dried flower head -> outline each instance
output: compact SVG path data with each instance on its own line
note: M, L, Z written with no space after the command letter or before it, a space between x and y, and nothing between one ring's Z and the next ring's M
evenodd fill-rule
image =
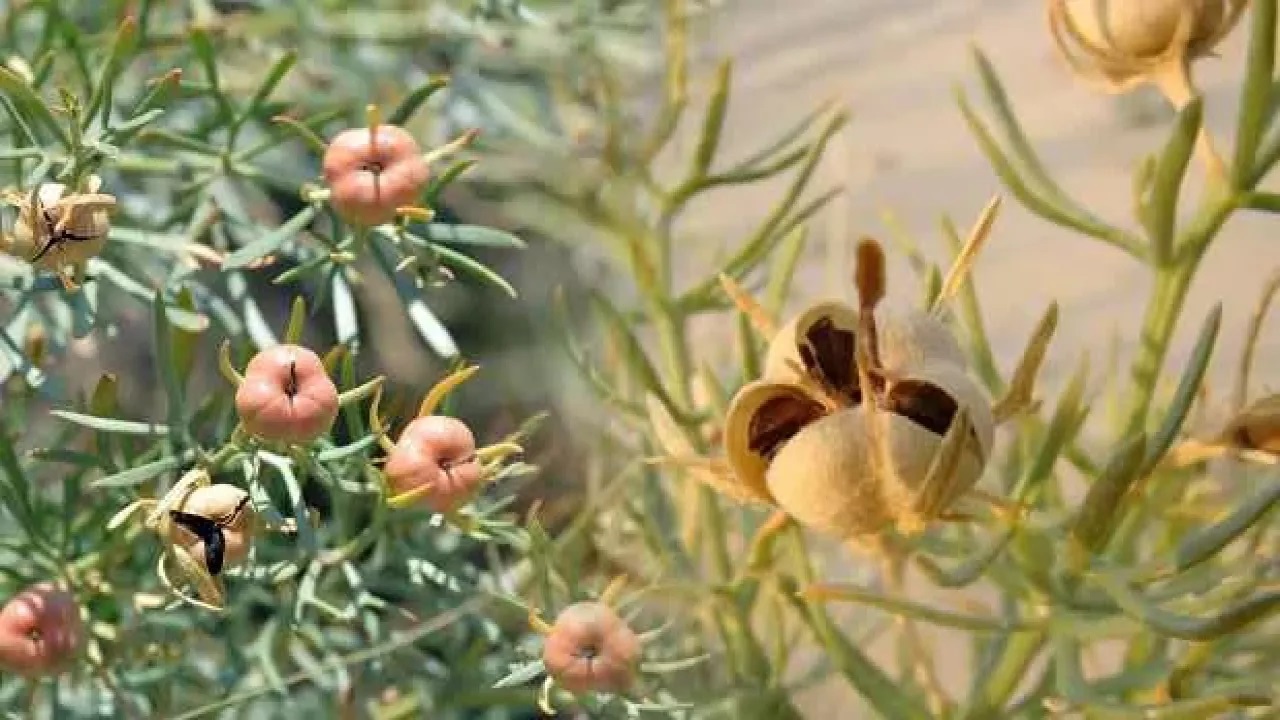
M29 587L8 601L0 611L0 670L30 677L57 674L76 655L83 641L83 629L79 606L72 595L46 582Z
M1111 93L1125 92L1145 82L1152 82L1175 107L1181 109L1198 94L1191 77L1191 62L1212 54L1214 49L1237 24L1249 0L1048 0L1048 15L1050 30L1059 55L1077 76ZM1220 173L1223 165L1203 129L1198 140L1198 151L1211 172Z
M429 167L412 135L400 127L379 123L376 111L371 109L369 127L347 129L331 139L323 159L323 173L331 192L331 202L339 214L350 222L366 226L373 226L393 221L400 208L414 206L429 177Z
M6 193L3 200L19 209L12 235L3 248L5 252L25 260L35 267L62 275L64 282L71 286L64 272L70 265L81 270L86 262L100 253L106 244L110 228L110 214L116 206L116 197L96 191L99 180L95 177L89 181L90 192L69 192L65 185L58 183L44 183L26 196L13 192Z
M294 444L307 444L328 432L336 418L339 406L339 394L318 356L307 348L291 344L283 344L261 351L252 358L237 389L235 399L236 407L245 430L254 436L267 441Z

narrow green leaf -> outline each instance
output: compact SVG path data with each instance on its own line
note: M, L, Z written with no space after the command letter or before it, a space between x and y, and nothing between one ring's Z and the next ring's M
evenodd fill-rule
M127 58L131 55L135 46L136 25L132 17L126 17L118 29L94 86L92 94L84 112L83 127L87 129L95 116L101 111L103 127L107 127L112 108L112 94L115 83Z
M304 296L296 295L291 304L290 314L284 338L284 343L296 345L301 342L307 319L307 306Z
M1221 324L1222 304L1217 302L1203 323L1191 356L1183 373L1164 419L1152 437L1142 468L1142 473L1148 473L1158 464L1176 440L1195 400L1212 357Z
M241 123L255 115L262 107L284 77L292 68L298 57L297 50L289 49L284 52L272 65L242 114L239 121Z
M156 365L165 393L168 423L171 428L184 427L183 414L185 406L184 384L179 378L173 353L174 345L174 338L169 325L162 293L157 290L152 305L153 327L153 346L156 353Z
M331 275L333 315L334 319L335 335L338 343L347 345L353 348L357 347L360 337L360 331L354 299L342 268L335 268Z
M1045 197L1031 188L1000 147L985 124L971 108L963 91L957 91L956 98L963 115L981 149L1002 181L1014 196L1030 211L1051 222L1116 246L1136 258L1141 258L1143 254L1139 245L1125 233L1095 219L1080 215Z
M21 113L5 94L0 93L0 106L3 106L11 121L19 141L31 147L31 151L36 153L35 157L41 157L45 152L39 147L40 141Z
M502 248L524 249L526 245L521 239L512 234L490 227L471 225L461 225L441 223L432 223L416 228L426 240L435 243Z
M1052 473L1055 464L1074 434L1081 416L1085 412L1084 395L1088 373L1088 358L1083 358L1059 400L1049 424L1030 464L1016 485L1013 496L1019 502L1033 502L1045 482Z
M286 115L278 115L271 120L286 129L318 155L323 155L327 149L327 144L315 131L301 121Z
M1148 447L1147 437L1143 432L1126 440L1111 456L1100 475L1093 481L1086 494L1085 500L1077 512L1070 528L1071 535L1085 550L1095 554L1105 549L1116 526L1130 508L1127 502L1130 489L1141 476L1142 464Z
M441 261L457 270L461 270L474 277L497 287L512 298L517 298L518 294L513 286L499 274L482 263L464 254L443 245L434 245L433 249L439 254Z
M358 454L374 446L378 439L377 435L370 435L344 446L340 446L324 450L317 454L316 460L321 463L327 463L339 461Z
M1203 111L1203 100L1197 97L1186 105L1178 114L1174 129L1158 159L1146 214L1149 219L1153 256L1157 262L1165 262L1171 257L1174 249L1175 224L1179 193L1202 125Z
M448 86L450 80L446 77L433 77L417 87L402 99L395 109L390 114L387 120L388 124L399 126L405 126L421 106L433 95L438 91Z
M775 260L769 267L769 276L762 298L764 307L776 317L781 313L788 298L797 267L807 245L808 233L806 226L799 226L785 237L779 246Z
M167 129L151 127L146 129L140 133L139 137L141 141L153 142L171 148L194 153L211 158L219 157L221 152L218 148L189 135L181 134Z
M281 246L306 228L317 214L318 208L312 204L301 210L289 220L257 240L242 246L225 257L223 261L223 269L233 269L243 267L264 256L278 251Z
M425 193L423 201L426 207L433 208L439 205L442 193L463 174L476 164L475 160L459 160L449 166L446 170L432 178Z
M59 418L87 428L111 433L135 435L159 436L169 433L169 428L164 425L100 417L68 411L54 410L50 414Z
M1172 637L1194 641L1204 641L1216 639L1226 634L1239 632L1252 625L1280 612L1280 590L1265 591L1226 607L1216 614L1204 617L1189 616L1169 611L1149 601L1136 591L1128 581L1111 573L1104 572L1091 575L1091 579L1099 584L1124 612L1156 632Z
M170 471L178 469L182 465L183 459L178 456L167 456L159 460L128 469L122 472L102 477L90 483L90 486L96 489L129 487L139 485Z
M0 65L0 93L11 99L13 108L20 114L25 115L37 121L51 132L67 150L72 149L70 137L54 116L45 103L22 78L7 67Z
M200 337L208 322L206 318L203 326L197 329L173 322L174 315L181 314L193 316L205 317L196 311L194 297L190 288L184 287L177 295L176 300L177 306L165 309L174 343L173 360L177 377L188 378L191 374Z
M216 50L207 32L202 28L196 27L190 31L190 44L204 72L205 78L209 85L210 93L218 105L223 120L229 120L235 116L235 111L230 101L222 91L217 66Z
M619 343L620 349L629 372L647 392L658 398L666 409L678 422L687 425L697 420L679 407L663 382L644 347L621 312L603 293L589 290L588 303L604 326L612 333Z
M733 62L729 59L724 59L718 65L712 87L711 97L707 108L698 142L694 154L689 179L695 179L707 176L719 146L726 115L731 86Z
M1246 500L1233 512L1215 524L1194 532L1182 540L1175 550L1172 571L1180 573L1216 556L1218 552L1253 526L1271 510L1280 505L1280 478L1273 475L1269 482L1263 484L1262 489Z
M1244 82L1241 86L1235 152L1231 170L1233 186L1238 189L1245 189L1255 169L1257 151L1271 117L1272 87L1276 52L1277 0L1252 0L1251 34Z

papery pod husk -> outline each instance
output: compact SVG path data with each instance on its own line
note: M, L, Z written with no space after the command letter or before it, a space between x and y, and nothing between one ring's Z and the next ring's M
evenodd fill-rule
M753 437L774 436L778 438L775 447L779 447L803 427L826 413L822 405L799 386L783 383L753 381L743 386L735 395L726 414L724 444L728 460L736 481L744 486L749 494L759 497L773 499L766 481L766 475L770 462L768 454L753 446ZM765 406L776 403L777 412L770 414ZM772 428L762 425L772 421L778 427Z
M849 305L836 301L824 301L812 305L794 317L779 329L770 344L762 378L778 382L798 382L797 369L806 369L800 348L808 340L814 347L827 348L826 356L838 360L836 372L847 372L851 384L856 382L856 366L854 352L859 322L859 313ZM965 355L951 332L938 318L924 311L893 312L881 310L876 313L877 334L881 363L889 371L907 372L926 363L948 363L963 368L967 366ZM824 321L836 332L815 333L815 329Z
M853 339L857 337L858 315L854 309L839 301L823 301L808 307L780 327L770 343L765 360L762 379L775 382L794 383L799 381L801 372L806 368L800 349L803 339L813 332L814 326L825 319L830 321L833 332L824 334L819 342L839 355L843 355L845 344L850 357L846 368L857 381L853 361Z
M1237 447L1280 455L1280 394L1273 394L1261 398L1249 404L1232 419L1223 433L1220 442Z
M58 183L44 183L36 193L41 206L55 222L61 221L64 212L72 212L71 217L65 227L67 233L88 239L61 242L37 260L33 260L46 246L48 239L45 216L33 206L24 207L18 214L9 242L3 251L28 261L38 268L48 271L56 271L67 265L82 262L101 253L107 243L110 226L110 213L107 209L80 207L68 210L66 205L58 204L68 198L65 186Z
M978 444L974 451L984 463L990 455L993 447L995 422L990 398L978 382L961 368L952 364L934 362L917 366L905 379L895 379L899 386L904 380L931 384L945 391L955 402L957 406L968 412Z

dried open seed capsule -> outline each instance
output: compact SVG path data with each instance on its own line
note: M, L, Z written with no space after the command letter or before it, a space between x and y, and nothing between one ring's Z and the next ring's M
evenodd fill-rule
M1143 80L1156 69L1186 62L1208 55L1236 24L1248 0L1049 0L1050 26L1060 53L1076 71L1084 76L1103 80L1117 89L1123 89Z
M323 160L323 173L331 191L331 201L336 211L349 222L370 226L391 222L396 217L398 208L415 205L419 196L429 177L429 169L414 138L402 128L392 125L379 124L373 127L347 129L331 139Z
M888 382L878 394L874 411L860 400L831 409L798 386L764 382L750 383L739 391L729 409L726 428L726 448L730 465L739 481L750 486L764 486L777 505L802 524L843 538L876 533L892 524L939 514L979 479L992 445L994 420L982 389L959 369L942 363L920 367ZM954 466L930 476L946 434L962 409L972 427Z
M83 628L78 605L74 597L48 583L42 583L28 588L8 601L0 611L0 670L30 677L57 674L77 652L83 640Z
M194 558L203 563L211 576L218 576L223 570L237 566L247 558L250 547L252 530L250 519L253 511L247 491L229 484L215 484L196 488L187 496L180 509L171 510L170 515L177 532L177 540Z
M480 486L483 474L474 436L465 423L449 416L429 415L414 420L406 427L389 456L385 469L388 481L394 493L398 495L424 488L421 501L438 513L452 512L467 502Z
M779 329L769 346L763 379L781 382L796 382L800 377L797 368L825 387L841 387L857 394L857 374L854 350L858 326L858 312L841 302L827 301L810 306ZM877 314L878 338L882 364L887 371L899 372L928 363L949 363L961 368L966 366L965 356L952 334L940 320L925 312L914 311L899 313L882 312Z
M1222 442L1237 447L1280 455L1280 394L1273 394L1259 399L1244 408L1229 424L1222 437Z
M300 346L284 344L266 349L255 355L246 368L243 380L237 389L235 403L245 430L262 440L294 444L307 444L328 432L337 416L339 403L338 392L320 360L311 350Z
M641 651L640 638L608 605L600 602L581 602L569 606L560 613L544 641L543 661L549 675L561 686L573 693L592 691L622 693L629 689L634 679Z
M57 183L45 183L40 186L34 196L21 200L11 240L6 252L22 258L38 268L53 272L59 271L67 266L82 263L99 254L106 244L110 228L110 212L114 209L116 202L114 196L97 193L67 193L67 186Z

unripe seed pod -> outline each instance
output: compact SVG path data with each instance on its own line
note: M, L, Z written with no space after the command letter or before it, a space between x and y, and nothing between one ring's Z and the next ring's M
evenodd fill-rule
M41 583L28 588L10 600L0 611L0 670L29 677L58 674L77 653L83 641L84 632L78 604L73 596L49 583Z
M448 416L428 415L414 420L406 427L388 458L385 470L391 488L398 495L429 485L420 500L438 513L452 512L470 500L481 484L483 472L478 458L475 438L468 426L460 420Z
M624 693L633 683L641 651L640 639L611 608L601 602L581 602L569 606L561 612L545 639L542 658L548 674L561 686L573 693L596 692Z
M330 141L323 160L323 173L331 191L331 201L335 209L344 219L359 225L372 226L389 222L396 218L397 208L415 205L429 177L429 169L415 140L406 130L393 125L380 124L372 128L353 128L341 132Z
M180 508L171 511L178 542L214 576L226 569L238 566L247 558L251 544L252 528L251 518L253 511L247 492L241 488L227 484L215 484L196 488L188 495Z
M307 444L327 433L337 417L339 402L337 389L315 352L301 346L285 344L262 350L249 363L236 393L236 407L245 430L262 440L293 444Z
M27 261L39 269L55 272L69 265L80 263L98 255L106 245L110 228L110 211L115 207L115 197L104 194L68 194L66 186L59 183L44 183L37 189L35 202L24 201L20 207L9 246L4 251Z

